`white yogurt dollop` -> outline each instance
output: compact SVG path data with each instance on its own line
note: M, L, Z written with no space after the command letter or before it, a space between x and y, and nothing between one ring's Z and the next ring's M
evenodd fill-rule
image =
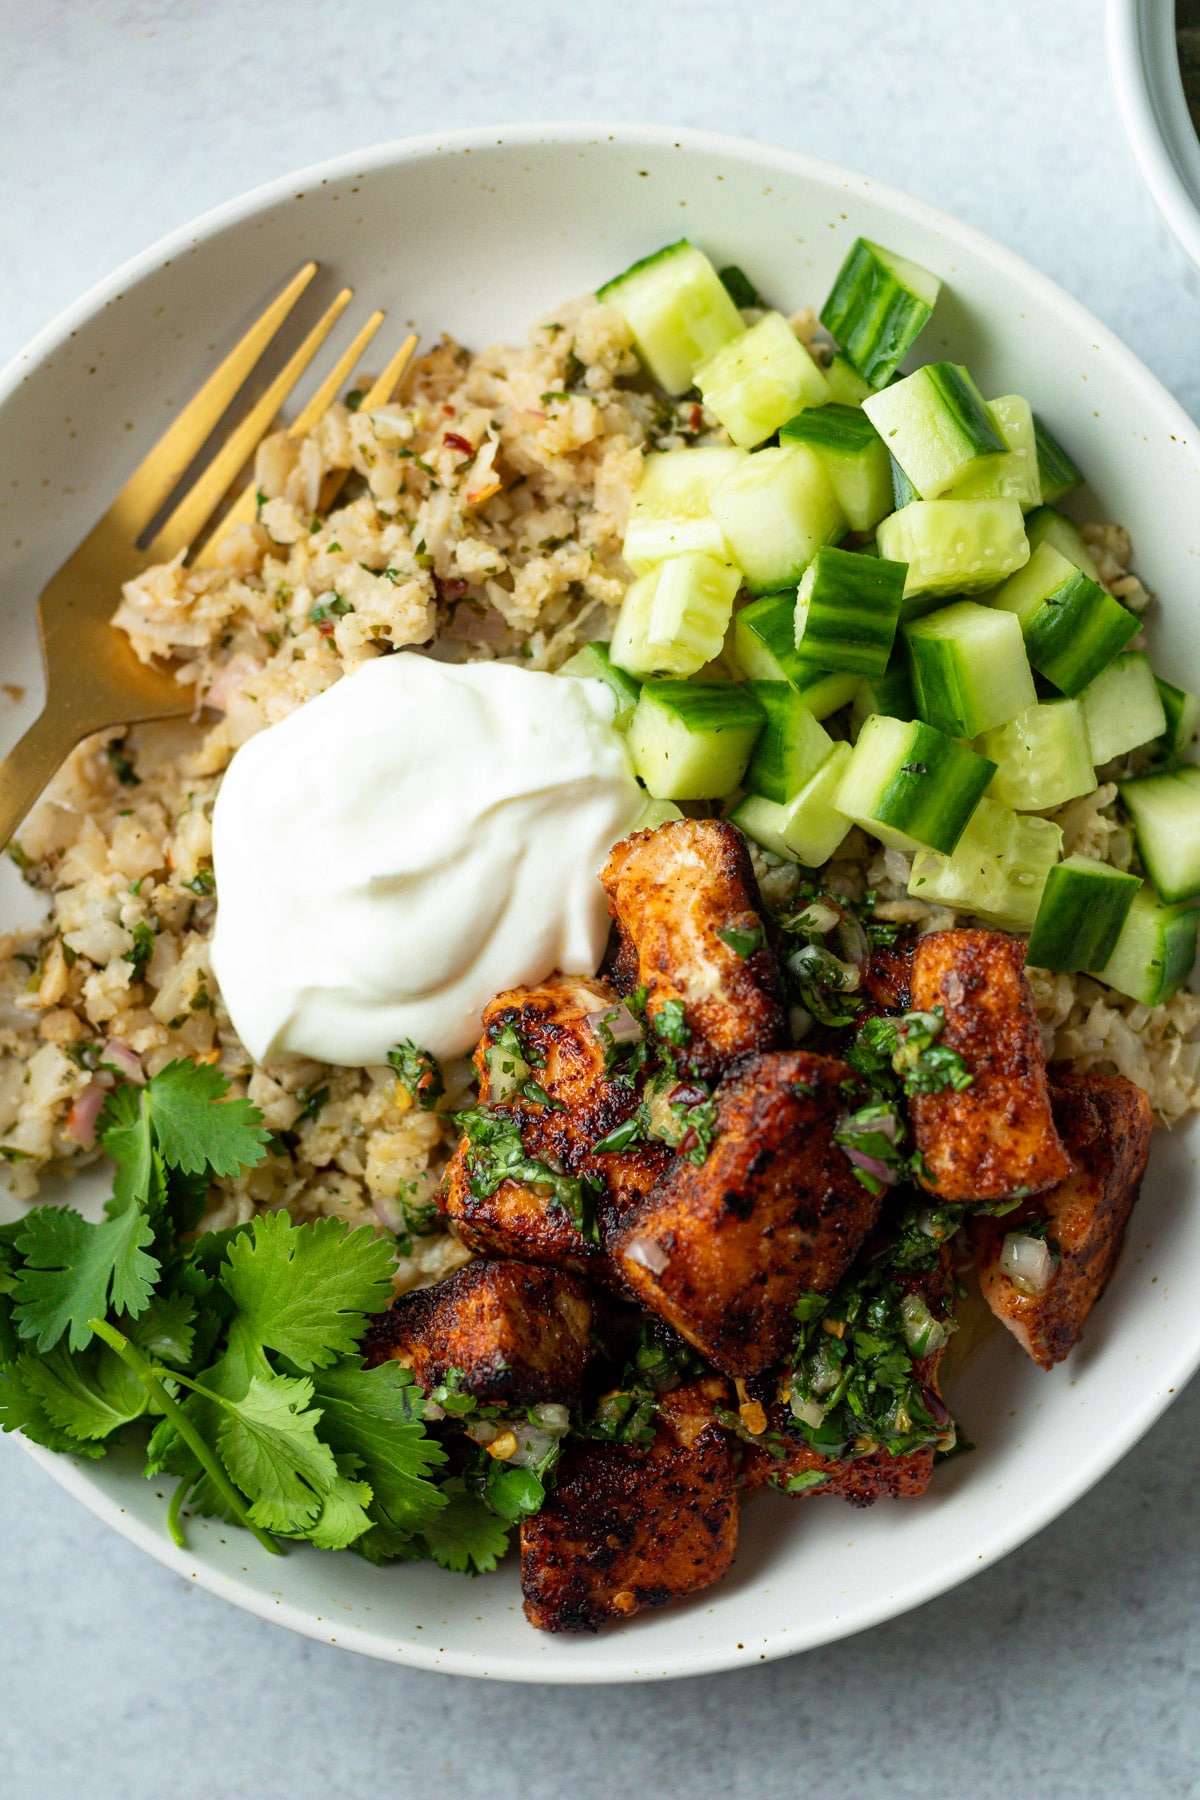
M616 702L604 683L532 672L492 662L453 667L407 652L370 662L241 747L224 777L213 816L213 846L218 905L212 964L239 1037L259 1063L290 1054L353 1066L383 1061L389 1048L407 1038L443 1057L464 1052L477 1040L482 1007L502 988L541 980L553 970L594 974L604 951L609 917L597 875L612 844L631 828L645 802L612 721Z

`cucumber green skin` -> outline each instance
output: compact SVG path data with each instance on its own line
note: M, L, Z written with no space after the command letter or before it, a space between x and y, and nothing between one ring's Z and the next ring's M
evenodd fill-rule
M948 609L933 620L906 623L903 633L916 708L921 718L952 737L974 737L1003 725L1025 708L1036 704L1036 693L1023 650L1019 626L1014 619L1004 637L1012 640L999 645L991 668L979 666L976 647L938 634L941 619L949 620L955 615ZM976 616L999 621L999 614L969 601L957 603L964 614L973 608Z
M733 656L742 675L752 680L786 680L794 686L815 718L822 719L853 700L858 679L847 671L832 672L821 670L794 647L795 592L767 595L743 608L734 621Z
M785 805L772 802L757 794L748 794L731 815L731 822L761 846L788 860L797 861L809 868L819 868L832 857L852 827L850 820L836 811L831 802L851 753L850 745L841 740L833 746L826 761Z
M848 252L819 317L855 369L876 390L889 382L931 314L933 308L903 287L879 259L869 241L859 238Z
M861 407L830 402L820 406L811 406L780 427L780 443L806 443L818 456L852 528L857 532L869 531L893 509L890 475L891 460L885 446Z
M863 681L855 698L853 718L858 726L873 713L911 722L917 715L906 658L901 650L894 653L882 675Z
M1156 675L1155 682L1164 711L1166 728L1159 741L1168 755L1177 756L1187 750L1200 734L1200 697L1176 687Z
M747 685L766 717L742 784L751 792L781 805L794 797L824 763L833 748L833 740L813 716L792 683L752 681Z
M1135 896L1113 952L1107 962L1095 972L1097 979L1145 1005L1156 1006L1171 998L1188 979L1196 960L1200 910L1189 906L1162 904L1147 884Z
M818 551L800 585L800 596L808 589L807 610L798 649L817 666L831 670L842 669L870 677L883 677L893 650L903 596L907 565L828 547ZM797 628L802 620L799 602L796 613Z
M1136 617L1080 570L1043 601L1023 628L1027 653L1032 666L1069 698L1078 695L1125 647L1140 628Z
M1172 904L1200 897L1200 768L1190 766L1119 782L1118 791L1131 818L1141 860L1162 902Z
M994 461L1009 450L973 380L963 366L943 361L923 366L903 381L863 404L866 411L884 438L890 452L919 498L934 499L949 493L969 474L994 467Z
M917 491L898 461L889 453L890 471L894 510L899 511L919 498Z
M614 693L618 705L614 723L620 731L627 727L641 692L641 683L611 662L608 644L594 640L581 648L559 669L558 673L602 680Z
M907 728L902 755L893 764L868 813L847 812L869 831L880 826L923 847L951 854L995 771L995 764L921 721L912 721ZM854 762L870 743L867 729L873 721L868 720L835 803L842 811L849 781L855 776Z
M655 799L690 800L722 798L733 792L741 782L764 721L763 711L747 688L729 683L700 683L683 680L659 680L645 683L629 729L629 748L635 770ZM682 773L663 768L662 743L673 738L681 748L680 765Z
M1063 973L1100 970L1111 957L1140 885L1138 878L1082 856L1073 856L1055 867L1049 873L1028 945L1028 961L1035 966Z
M804 410L783 425L779 432L780 442L804 442L818 450L832 450L844 453L855 453L880 445L882 441L870 421L860 407L831 402L823 406Z
M1081 472L1058 440L1035 412L1034 427L1043 504L1052 505L1079 486L1084 479Z
M622 272L596 290L597 299L610 301L630 279L680 252L694 247L685 236L637 260Z

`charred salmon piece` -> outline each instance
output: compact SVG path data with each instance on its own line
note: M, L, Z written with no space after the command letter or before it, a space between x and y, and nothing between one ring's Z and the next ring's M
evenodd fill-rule
M738 1519L734 1461L724 1433L711 1422L691 1431L693 1416L683 1388L673 1398L682 1426L661 1419L650 1448L610 1443L571 1443L558 1465L557 1484L537 1514L523 1521L521 1531L521 1576L525 1615L534 1626L547 1631L595 1632L609 1624L626 1620L644 1608L657 1608L708 1587L726 1573L734 1557Z
M568 1110L591 1145L635 1107L627 1086L607 1079L605 1045L587 1020L622 1004L614 988L600 979L554 975L539 985L500 992L487 1006L482 1014L483 1034L473 1058L479 1081L480 1101L505 1100L519 1083L510 1078L498 1086L495 1076L513 1063L507 1047L514 1033L523 1051L529 1080L538 1085L555 1104Z
M995 931L962 929L927 934L919 939L914 959L911 997L914 1010L944 1009L946 1023L941 1042L959 1053L973 1078L971 1087L915 1097L909 1105L914 1137L929 1173L924 1186L946 1201L967 1203L1005 1198L1022 1189L1037 1194L1065 1178L1070 1165L1052 1117L1044 1051L1032 992L1024 975L1024 945L1011 936Z
M463 1388L481 1402L528 1405L552 1400L572 1405L579 1397L589 1356L594 1304L587 1285L571 1274L515 1262L479 1261L464 1266L439 1284L402 1295L369 1329L362 1348L369 1366L392 1359L411 1369L417 1383L427 1394L445 1380L452 1369L460 1371Z
M612 971L627 992L636 986L647 988L647 1010L653 1021L665 1007L681 1006L689 1037L680 1054L694 1072L710 1080L741 1055L779 1047L787 1041L782 984L767 938L768 927L744 840L734 827L722 821L681 819L630 836L615 845L600 876L624 941ZM742 952L720 936L746 934Z
M1149 1156L1153 1115L1147 1093L1123 1077L1091 1073L1074 1075L1051 1070L1051 1095L1055 1120L1074 1167L1062 1182L999 1219L975 1215L969 1223L982 1293L991 1309L1041 1367L1047 1370L1065 1358L1080 1338L1087 1316L1113 1274ZM998 1266L1006 1234L1049 1219L1047 1238L1057 1249L1057 1261L1042 1293L1024 1294Z
M932 1445L898 1456L881 1449L859 1456L834 1459L823 1457L788 1429L790 1415L787 1408L779 1405L770 1408L762 1441L745 1446L740 1483L746 1491L768 1485L798 1498L828 1494L858 1506L867 1506L882 1498L915 1498L926 1492L933 1473L934 1449Z
M869 1194L833 1137L841 1110L840 1084L850 1073L840 1060L791 1050L748 1057L717 1087L717 1135L702 1166L679 1158L650 1193L630 1210L608 1242L621 1276L642 1304L664 1319L722 1372L736 1377L754 1375L778 1359L794 1335L793 1305L803 1291L834 1289L876 1218L880 1201Z
M898 1015L910 1010L913 966L917 944L916 934L906 933L899 936L892 946L873 946L862 966L858 993L863 1004L856 1018L856 1025L861 1025L868 1017L882 1015Z

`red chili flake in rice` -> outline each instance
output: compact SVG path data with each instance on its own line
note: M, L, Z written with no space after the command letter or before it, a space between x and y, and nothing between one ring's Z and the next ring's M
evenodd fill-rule
M446 446L456 450L465 455L474 455L475 451L474 445L467 439L455 432L446 432L443 441Z
M468 592L469 582L460 578L443 578L434 574L433 581L438 604L448 604L464 598Z

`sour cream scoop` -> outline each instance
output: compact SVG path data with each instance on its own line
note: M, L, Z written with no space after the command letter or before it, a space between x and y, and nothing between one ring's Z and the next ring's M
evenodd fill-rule
M644 803L613 721L616 701L604 683L490 663L450 666L414 652L373 660L240 747L225 775L213 814L213 848L218 907L212 954L214 970L238 1035L259 1063L294 1054L350 1067L383 1061L389 1048L408 1038L442 1057L465 1052L478 1038L481 1008L499 991L562 971L593 974L603 954L609 922L598 873L612 844L632 827Z

